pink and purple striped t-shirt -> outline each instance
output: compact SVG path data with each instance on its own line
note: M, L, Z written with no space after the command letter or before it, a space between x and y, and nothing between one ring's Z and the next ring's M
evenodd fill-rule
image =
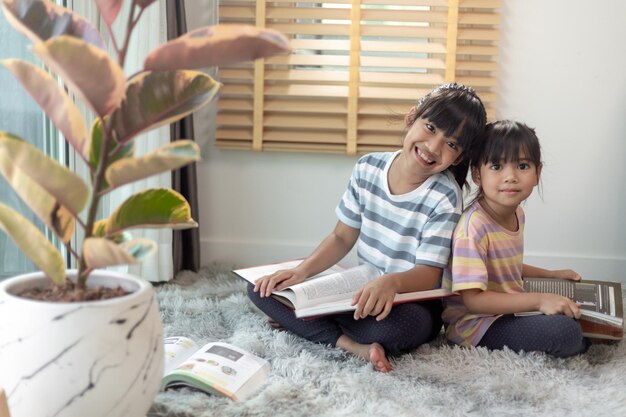
M479 203L475 202L462 214L453 236L452 256L443 274L442 286L449 288L456 294L463 290L472 289L488 290L506 293L516 293L523 292L522 280L524 212L520 206L516 212L519 227L515 232L508 230L501 226L483 209ZM500 315L470 314L462 302L461 296L446 298L443 319L446 324L446 335L449 340L462 346L476 346L480 341L489 327Z

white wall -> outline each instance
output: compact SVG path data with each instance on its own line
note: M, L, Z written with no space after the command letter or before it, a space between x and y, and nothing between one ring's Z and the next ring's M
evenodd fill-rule
M580 0L502 0L498 117L520 120L536 128L544 149L543 199L536 194L527 202L526 261L540 266L576 269L588 278L626 280L626 170L624 162L626 155L626 26L626 1L606 0L596 3ZM212 147L208 112L197 114L197 139L204 147L205 157L198 167L200 190L200 228L203 264L219 261L245 266L307 255L335 225L334 209L347 183L355 158L338 155L221 151ZM191 27L202 20L200 11L194 14L194 4L202 9L202 2L188 2Z

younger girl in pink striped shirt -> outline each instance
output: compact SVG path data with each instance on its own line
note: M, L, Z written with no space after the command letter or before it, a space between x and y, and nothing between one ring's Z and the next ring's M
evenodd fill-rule
M523 248L524 212L520 204L528 198L539 181L542 167L539 142L534 130L524 124L505 120L487 124L484 147L471 162L472 179L479 186L476 201L463 213L454 233L451 260L443 275L443 284L459 295L447 299L443 315L447 337L450 341L463 346L482 346L492 349L501 349L505 346L515 351L540 351L559 357L568 357L586 351L590 342L582 336L580 325L575 319L580 316L578 305L565 297L544 293L525 293L522 284L522 276L561 278L578 281L582 278L573 270L548 270L523 264ZM544 315L516 316L513 313L540 310Z

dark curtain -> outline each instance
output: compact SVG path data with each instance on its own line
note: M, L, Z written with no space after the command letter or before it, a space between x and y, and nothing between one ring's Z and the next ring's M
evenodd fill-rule
M198 227L190 229L173 231L173 267L174 275L182 270L198 271L200 264L200 252L199 231ZM190 205L192 218L198 221L198 201L196 167L195 163L172 172L172 187L186 198ZM173 39L187 32L184 0L167 0L166 8L168 40ZM193 120L191 115L171 125L171 141L182 139L194 139Z

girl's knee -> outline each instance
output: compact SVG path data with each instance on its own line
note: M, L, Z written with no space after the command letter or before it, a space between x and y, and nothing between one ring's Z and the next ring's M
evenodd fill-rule
M589 345L588 341L582 334L582 330L579 323L575 320L566 316L559 316L555 320L551 335L553 342L553 355L560 357L567 357L576 355L585 352Z

